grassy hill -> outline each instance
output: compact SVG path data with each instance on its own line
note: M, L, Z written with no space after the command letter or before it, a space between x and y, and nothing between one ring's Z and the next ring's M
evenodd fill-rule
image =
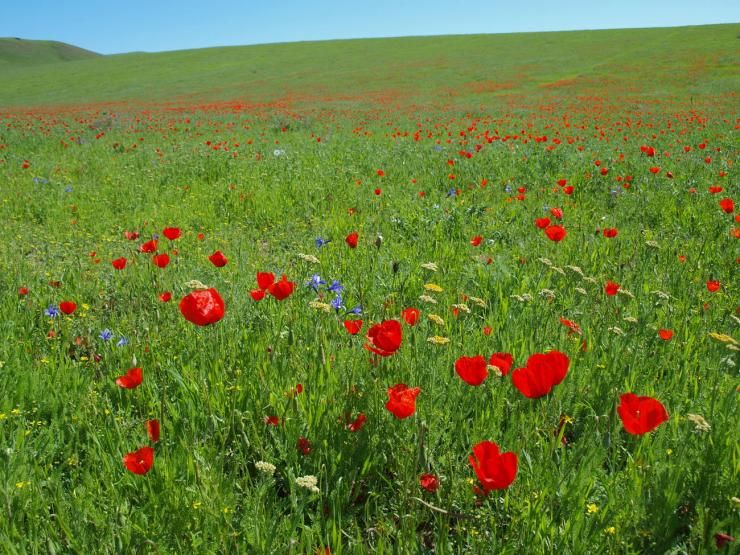
M476 100L535 91L563 93L656 96L672 95L683 97L731 93L738 90L738 62L740 58L739 24L671 28L347 40L215 48L158 53L137 53L109 56L88 56L64 64L26 63L0 64L0 107L121 101L203 101L234 99L252 102L277 101L331 101L432 102L448 103L461 99ZM51 55L46 50L28 56L48 60ZM23 49L12 55L19 59Z
M58 62L67 62L100 57L97 53L68 44L55 41L28 40L17 38L0 38L0 75L4 75L9 69L33 67Z

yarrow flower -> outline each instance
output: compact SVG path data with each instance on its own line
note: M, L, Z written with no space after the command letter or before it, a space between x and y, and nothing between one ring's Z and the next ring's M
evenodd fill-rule
M276 470L276 466L271 463L264 461L259 461L255 463L256 469L261 472L266 474L272 476Z
M313 493L321 493L317 485L319 480L315 476L311 475L305 475L307 476L297 477L296 480L296 484L299 486L307 489Z

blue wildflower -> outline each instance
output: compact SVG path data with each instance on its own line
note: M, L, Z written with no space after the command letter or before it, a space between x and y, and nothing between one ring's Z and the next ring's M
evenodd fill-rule
M129 341L127 338L123 337L121 337L117 343L118 348L119 347L122 347L128 345Z
M317 237L315 240L316 247L319 248L323 247L323 246L329 242L330 242L330 240L326 240L320 237Z
M511 193L512 191L512 189L510 185L506 185L505 189L504 189L506 193Z
M361 315L362 311L362 306L360 305L358 305L348 311L348 314Z
M342 296L338 293L335 298L330 303L331 307L338 311L343 308L344 308Z
M332 284L328 287L327 286L327 291L329 292L333 292L337 293L342 291L344 288L340 283L338 280L333 280Z
M107 328L100 332L99 337L101 339L105 341L109 341L113 336L113 332Z
M72 188L70 187L66 187L65 190L66 193L70 193L72 192Z
M457 192L456 188L450 188L447 193L447 197L455 197L457 196Z
M319 274L314 274L310 279L306 286L312 288L316 292L318 292L319 287L327 283L323 280L322 280Z
M54 318L56 318L59 314L59 308L53 305L49 305L49 307L45 310L44 314L49 317Z

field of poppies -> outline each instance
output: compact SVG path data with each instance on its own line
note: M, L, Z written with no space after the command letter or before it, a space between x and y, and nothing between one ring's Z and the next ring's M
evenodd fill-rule
M0 251L0 385L0 544L6 553L407 553L701 553L737 549L740 461L737 425L740 221L737 207L735 96L661 96L645 81L615 95L608 81L588 84L593 94L577 94L580 84L568 81L530 93L429 105L373 98L360 102L188 103L115 104L0 110L0 214L4 230Z

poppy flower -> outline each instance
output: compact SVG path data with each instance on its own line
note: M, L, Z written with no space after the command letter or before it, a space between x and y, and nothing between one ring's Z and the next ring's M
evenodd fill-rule
M362 328L363 324L363 320L344 320L343 324L346 329L350 335L357 335Z
M620 285L614 282L609 280L605 285L604 289L607 296L613 296L617 294L618 290L620 289Z
M574 191L574 187L572 186L567 186L562 189L564 194L569 195L571 195Z
M483 239L483 237L479 235L477 235L470 240L470 244L475 247L479 246L481 243Z
M562 219L563 215L563 209L554 207L550 209L550 211L551 215L555 218L559 220Z
M706 282L706 287L709 292L714 292L718 291L721 287L720 282L716 280L710 280ZM60 307L61 309L61 304Z
M554 242L558 242L562 240L566 236L567 232L562 226L556 225L551 225L545 228L545 232L548 238Z
M181 237L181 229L174 227L169 227L164 229L162 233L165 237L171 241L173 241Z
M512 383L526 398L538 398L550 393L555 385L560 384L567 375L569 364L569 358L564 353L557 351L550 351L544 354L538 353L529 357L525 367L516 369L512 374Z
M298 440L296 445L297 449L301 454L305 456L309 455L312 449L312 445L310 441L306 438L301 436Z
M255 289L250 291L249 295L250 293L251 298L255 301L260 301L264 298L266 293L264 289Z
M650 167L649 170L654 175L660 172L660 167L656 167L654 166L655 167Z
M483 334L486 336L490 336L493 330L493 328L489 326L485 326L483 329Z
M279 417L277 416L271 415L273 416L266 416L263 418L263 422L267 425L273 426L277 426L280 425L281 421Z
M205 237L204 233L201 232L197 234L197 238L199 241L203 241L205 238Z
M486 440L473 446L473 455L469 456L469 461L483 489L483 493L487 495L490 491L505 489L514 481L518 467L518 456L512 452L501 453L497 444Z
M125 268L127 261L128 260L124 257L120 257L111 261L113 268L117 270L121 270Z
M657 332L659 336L662 340L667 341L671 340L674 334L673 330L667 329L661 329Z
M283 274L280 280L271 284L268 289L268 292L275 298L280 301L282 301L293 293L295 286L295 282L288 281L286 276L287 275Z
M269 272L257 272L257 283L259 288L265 290L269 288L275 281L275 277L273 273Z
M24 296L28 295L29 291L30 290L26 287L20 287L18 290L18 295L20 296Z
M402 340L402 329L400 323L396 320L387 320L373 326L369 330L367 336L368 342L365 346L366 349L381 356L389 356L395 353L400 347Z
M182 298L179 304L180 311L187 320L197 325L202 326L208 325L217 322L223 318L225 311L225 305L223 300L214 288L200 290L196 290Z
M139 232L124 231L124 237L128 240L134 240L138 239L140 235Z
M456 372L462 380L471 385L478 386L482 384L488 376L488 372L486 360L483 356L478 355L474 357L461 357L457 359L454 366Z
M399 419L404 419L414 414L415 410L416 397L420 394L420 387L409 388L406 384L401 383L387 389L389 399L385 405L386 409Z
M356 432L360 430L364 425L366 421L366 414L360 413L355 420L347 424L347 429L351 432Z
M133 473L139 475L145 475L151 468L153 464L154 452L153 447L147 446L133 452L126 454L123 458L123 462L127 469Z
M379 177L381 177L385 176L385 174L384 170L380 169L377 169L377 172L376 172Z
M146 422L147 433L151 442L154 443L158 442L160 438L160 422L156 419L151 419Z
M63 301L59 304L59 308L64 314L69 315L75 312L77 306L75 302L71 301Z
M719 205L722 210L726 213L729 214L734 212L734 202L731 198L726 198L719 201Z
M345 241L350 248L354 249L357 247L358 241L358 233L356 232L352 232L346 236Z
M620 403L617 409L618 414L622 421L625 429L629 434L642 435L655 429L669 418L664 406L656 399L646 396L638 396L632 393L626 393L620 396Z
M580 327L576 322L560 317L560 322L569 329L568 335L575 333L582 336L582 331Z
M161 253L163 254L154 255L152 258L153 263L160 268L165 268L170 262L170 256L166 253Z
M410 326L414 326L417 322L420 316L420 312L418 309L411 307L413 308L407 308L402 311L401 315L404 321Z
M565 179L559 179L557 182L558 186L563 187L567 185L567 180Z
M137 367L130 369L125 375L118 377L115 381L116 385L122 388L129 389L134 389L142 383L143 379L143 372L142 368Z
M208 258L214 266L218 267L222 267L226 265L228 261L222 252L218 250L211 254Z
M711 194L715 194L719 193L723 191L723 187L721 186L710 186L709 189L708 189Z
M615 228L607 228L603 229L603 236L607 238L613 238L617 236L618 232L619 231Z
M376 188L375 190L374 188L374 194L379 196L380 194L381 196L382 190L380 188Z
M497 352L492 355L489 360L488 364L497 368L500 372L501 376L506 376L509 372L513 363L513 357L510 353Z
M551 221L549 218L545 217L541 218L539 218L535 220L535 225L540 229L544 229L548 227L550 225Z
M439 487L439 479L434 474L426 473L420 476L419 480L419 484L421 488L431 493L433 493L437 491Z
M157 241L158 240L154 239L140 245L139 250L140 252L145 253L151 253L156 251L157 247Z
M165 303L170 301L172 297L172 293L168 291L165 292L159 295L159 299L161 302L165 302Z
M714 534L715 545L718 550L724 548L727 543L736 541L735 538L727 534L718 532Z

